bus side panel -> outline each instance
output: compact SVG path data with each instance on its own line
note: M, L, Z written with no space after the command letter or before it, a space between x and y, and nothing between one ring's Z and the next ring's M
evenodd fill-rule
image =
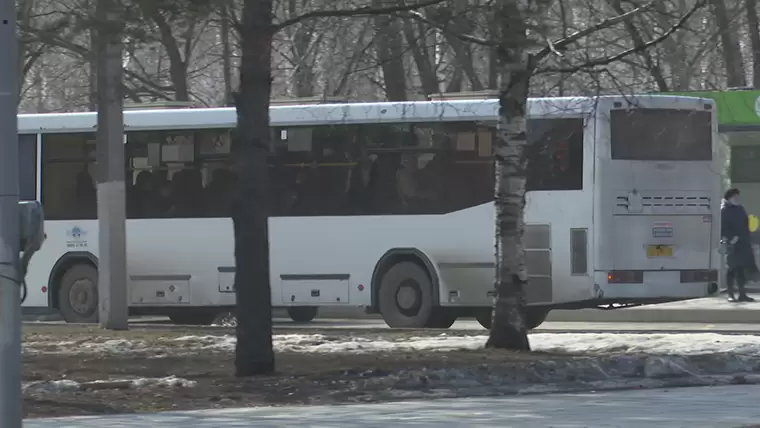
M226 268L234 268L232 224L230 219L151 219L149 220L127 220L128 301L130 306L157 307L234 306L235 299L231 289L221 293L220 272ZM52 268L59 259L68 252L89 252L97 257L99 242L97 221L46 221L47 239L40 252L33 258L27 280L29 295L24 306L35 307L48 305L48 295L41 291L43 286L51 288L55 285L48 283Z
M234 290L226 277L234 275L234 238L231 218L198 218L194 219L136 219L127 221L128 266L130 290L130 301L133 306L164 307L231 306L235 304Z
M32 258L26 279L28 294L23 306L29 308L48 308L50 300L50 292L55 288L55 284L49 284L52 270L60 258L70 252L88 252L98 256L98 244L97 221L93 220L85 220L83 221L45 221L45 232L47 237L40 250Z
M315 305L339 305L350 302L351 306L369 306L372 301L371 281L375 267L385 253L392 248L415 248L427 256L437 269L440 289L440 304L456 306L491 306L489 293L493 288L493 205L489 203L468 209L443 215L327 217L270 218L270 261L272 269L273 305L295 305L307 303ZM341 297L347 294L348 301ZM297 287L308 287L306 291Z

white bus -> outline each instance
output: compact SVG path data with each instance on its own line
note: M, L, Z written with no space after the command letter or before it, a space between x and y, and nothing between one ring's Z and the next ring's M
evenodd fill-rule
M381 315L391 327L449 327L458 316L475 316L488 326L493 295L494 259L493 153L498 100L459 100L276 106L270 109L273 140L269 165L271 181L270 256L273 307L286 307L294 321L310 321L320 306L361 307ZM532 99L529 103L528 138L534 161L527 175L525 247L530 281L527 290L529 326L538 326L550 310L635 305L703 297L716 292L718 221L721 188L716 115L712 100L674 96L563 98ZM237 113L231 108L126 111L128 296L132 314L165 314L178 323L207 323L234 307L233 229L228 217L234 176L229 150ZM98 234L94 177L96 113L25 114L19 117L22 199L40 199L45 209L47 241L30 265L25 312L58 310L67 322L97 321Z

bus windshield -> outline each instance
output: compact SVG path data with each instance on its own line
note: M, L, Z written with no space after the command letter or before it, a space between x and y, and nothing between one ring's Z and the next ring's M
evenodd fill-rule
M674 109L632 109L628 110L612 110L610 119L611 129L611 156L613 160L672 161L708 161L712 159L712 137L711 112Z

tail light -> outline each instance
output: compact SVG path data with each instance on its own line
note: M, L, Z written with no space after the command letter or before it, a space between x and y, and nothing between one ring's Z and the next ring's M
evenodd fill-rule
M680 273L680 282L683 283L710 282L716 282L718 279L718 270L681 270Z
M643 283L643 271L612 271L607 274L608 283L626 284L624 283Z

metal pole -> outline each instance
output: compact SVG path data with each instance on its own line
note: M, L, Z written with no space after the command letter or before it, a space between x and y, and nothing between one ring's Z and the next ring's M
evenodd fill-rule
M99 317L101 327L114 330L126 330L128 326L127 279L126 254L126 210L123 109L122 76L122 54L123 48L121 27L123 21L118 9L119 0L98 0L96 11L96 24L99 31L97 51L97 95L98 113L97 148L96 152L98 173L97 186L99 241L99 282L98 286L99 302Z
M18 267L20 239L19 232L19 188L17 119L18 79L17 60L16 9L14 0L2 0L0 11L0 36L5 60L0 61L0 268L0 428L22 428L21 361L21 345L20 274Z

